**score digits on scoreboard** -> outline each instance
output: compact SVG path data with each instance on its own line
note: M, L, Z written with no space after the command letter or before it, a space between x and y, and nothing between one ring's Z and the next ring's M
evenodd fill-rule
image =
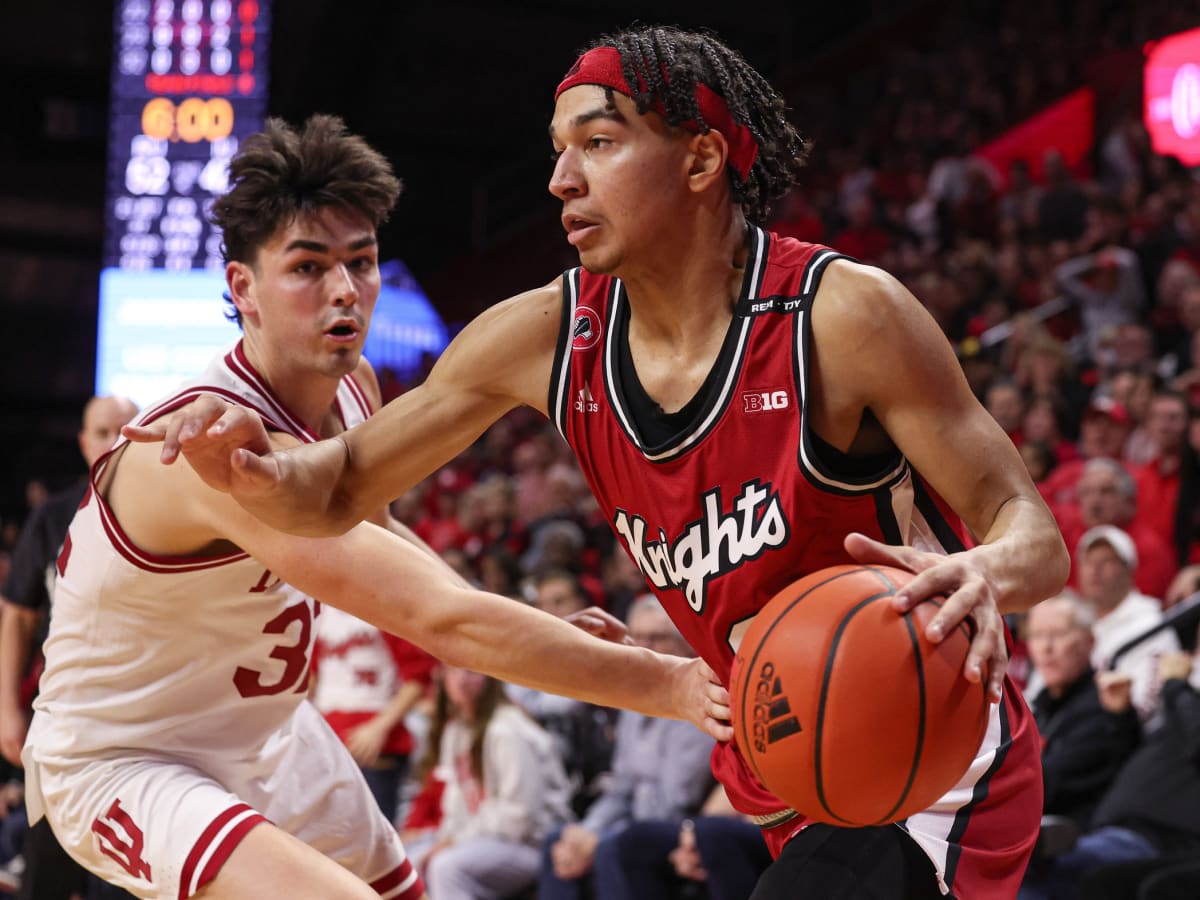
M121 0L117 6L109 149L105 266L138 271L153 270L221 269L220 238L206 221L212 198L226 189L228 164L242 138L262 128L266 102L269 8L267 0Z

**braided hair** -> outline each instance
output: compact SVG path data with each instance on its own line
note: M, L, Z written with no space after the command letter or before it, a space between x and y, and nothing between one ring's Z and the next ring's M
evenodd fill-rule
M750 130L760 150L745 180L729 167L733 198L741 205L748 219L760 225L767 216L772 202L785 194L797 183L810 146L786 118L786 102L741 55L708 33L684 31L670 26L649 26L629 29L601 37L588 48L613 47L620 53L625 81L630 85L639 114L645 114L657 99L666 111L667 124L676 125L694 119L705 134L711 126L703 120L695 98L695 87L700 82L721 95L735 120Z

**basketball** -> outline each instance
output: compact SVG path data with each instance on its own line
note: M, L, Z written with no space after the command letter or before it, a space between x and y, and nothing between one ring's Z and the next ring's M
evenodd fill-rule
M972 636L965 622L936 645L923 634L941 602L935 598L921 603L904 616L892 609L890 599L914 575L888 566L846 566L827 568L800 579L771 599L752 621L737 650L731 677L731 702L736 744L765 787L795 810L815 820L842 827L878 825L901 820L932 805L960 780L978 751L989 718L985 684L968 682L962 672Z

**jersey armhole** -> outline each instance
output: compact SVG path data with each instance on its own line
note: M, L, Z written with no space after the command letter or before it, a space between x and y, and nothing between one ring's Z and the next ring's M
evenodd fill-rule
M563 438L567 441L568 393L570 360L571 330L580 290L580 267L564 272L562 280L562 299L560 325L551 374L547 409L554 425Z
M906 461L898 450L887 458L879 468L871 472L852 473L836 470L822 455L809 426L809 364L813 343L811 318L822 276L830 263L839 259L856 260L827 248L815 253L806 267L802 280L801 307L793 319L794 377L802 404L797 464L809 483L826 492L843 495L870 493L903 477L907 467Z

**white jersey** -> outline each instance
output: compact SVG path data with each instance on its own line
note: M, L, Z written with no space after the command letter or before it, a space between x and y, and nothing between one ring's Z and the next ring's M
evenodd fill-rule
M59 575L33 734L38 758L65 760L87 754L144 749L192 756L210 751L254 751L282 726L304 700L319 603L281 581L244 551L206 557L161 557L140 550L126 535L95 487L107 461L107 455L93 469L92 484L72 524L58 564ZM155 420L205 392L257 410L269 427L308 442L319 439L295 417L248 362L240 343L212 362L202 377L151 407L134 421L140 424ZM362 422L371 412L367 396L351 376L345 376L337 391L336 407L346 428Z
M1141 594L1135 588L1107 614L1097 619L1092 629L1095 641L1091 655L1091 665L1098 670L1108 669L1112 664L1114 654L1128 641L1146 632L1163 621L1162 605L1158 600ZM1162 655L1180 651L1180 646L1175 630L1168 628L1133 648L1117 661L1116 669L1129 674L1132 679L1132 702L1143 722L1150 720L1157 711L1160 704L1161 687L1157 673L1159 660Z
M403 680L385 634L375 626L336 608L330 607L323 610L317 630L318 658L318 677L312 701L322 713L377 713L389 703L401 686Z

